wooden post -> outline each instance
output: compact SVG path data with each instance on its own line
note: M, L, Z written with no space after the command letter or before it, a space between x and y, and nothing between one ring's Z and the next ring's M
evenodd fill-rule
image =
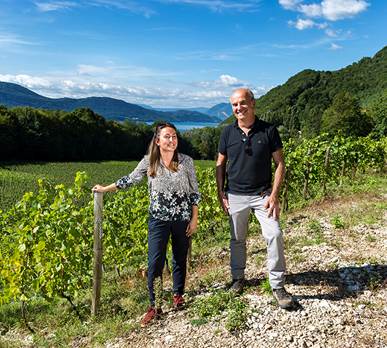
M307 199L308 191L308 184L310 171L311 163L309 160L309 158L311 151L309 147L307 154L307 166L305 176L305 178L303 190L303 198L306 199Z
M93 261L93 291L92 300L91 313L94 317L97 314L100 302L101 287L102 273L102 237L103 233L102 228L103 204L103 193L98 192L94 192L94 243L93 250L94 254Z
M324 167L324 171L323 184L323 195L325 198L326 194L326 184L328 177L329 173L330 157L330 146L328 146L328 147L325 154Z

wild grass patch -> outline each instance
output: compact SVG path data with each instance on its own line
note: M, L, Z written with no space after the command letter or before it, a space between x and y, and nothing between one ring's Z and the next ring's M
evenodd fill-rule
M192 304L190 310L192 318L191 323L195 325L206 323L213 318L224 314L226 318L226 328L230 331L235 331L243 328L247 319L247 305L242 298L238 297L234 292L220 290L212 293L206 296L196 298Z

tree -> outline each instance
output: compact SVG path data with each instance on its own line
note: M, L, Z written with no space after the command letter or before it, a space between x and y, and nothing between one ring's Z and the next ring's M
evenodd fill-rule
M384 91L379 97L375 99L372 103L367 109L367 114L372 118L375 125L374 130L377 135L382 136L387 135L387 107L386 103L387 97L387 90Z
M373 127L372 120L366 114L362 113L358 100L349 93L347 92L339 92L333 99L331 106L323 112L321 130L328 133L335 134L341 131L344 135L363 136L369 134Z

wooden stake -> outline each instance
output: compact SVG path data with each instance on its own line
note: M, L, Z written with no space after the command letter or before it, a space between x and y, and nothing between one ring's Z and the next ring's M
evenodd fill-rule
M93 250L94 254L93 263L93 291L92 300L91 313L94 317L97 314L100 302L101 287L102 275L102 239L103 233L102 228L103 206L103 193L98 192L94 192L94 245Z

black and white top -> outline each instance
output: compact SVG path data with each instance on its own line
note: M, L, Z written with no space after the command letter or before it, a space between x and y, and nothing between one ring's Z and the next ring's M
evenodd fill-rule
M150 201L149 213L153 217L165 221L190 221L192 213L192 206L198 204L200 200L200 195L198 189L198 185L192 158L186 155L178 153L178 168L177 172L173 172L166 167L161 160L156 177L151 177L147 175L149 164L149 155L144 157L130 174L119 179L115 184L120 189L124 189L141 182L144 177L148 176L148 186Z

